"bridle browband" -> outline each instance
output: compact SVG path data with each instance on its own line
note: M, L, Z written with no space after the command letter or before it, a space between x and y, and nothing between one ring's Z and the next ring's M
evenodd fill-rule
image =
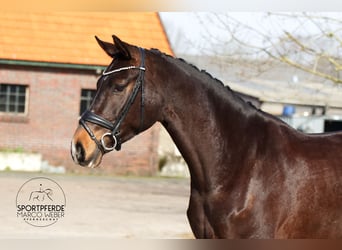
M143 82L144 84L145 62L145 50L139 47L141 57L141 61L140 66L129 66L116 69L109 71L105 70L102 74L104 76L123 71L127 70L138 69L139 73L131 94L128 98L125 104L121 110L115 122L113 123L92 112L88 108L82 115L79 122L87 132L91 138L97 145L100 150L104 153L109 152L115 149L119 151L121 147L122 142L121 141L119 128L126 116L134 102L136 97L141 89L141 110L140 127L138 132L142 131L144 123L144 89ZM107 129L111 131L106 133L102 135L100 141L96 137L92 131L88 126L86 122L92 123ZM107 136L114 140L112 146L107 146L104 140Z

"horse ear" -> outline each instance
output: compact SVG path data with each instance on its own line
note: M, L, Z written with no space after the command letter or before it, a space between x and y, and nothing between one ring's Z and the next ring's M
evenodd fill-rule
M101 40L96 36L95 35L96 40L100 46L109 56L113 58L118 52L118 51L115 45L107 42L105 42Z
M120 52L121 55L126 59L131 59L131 55L128 49L126 44L120 40L117 36L113 35L113 40L115 45Z

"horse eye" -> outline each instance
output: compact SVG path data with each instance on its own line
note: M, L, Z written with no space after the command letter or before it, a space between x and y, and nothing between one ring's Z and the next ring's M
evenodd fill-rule
M125 86L115 85L114 88L113 92L115 93L122 92L125 88Z

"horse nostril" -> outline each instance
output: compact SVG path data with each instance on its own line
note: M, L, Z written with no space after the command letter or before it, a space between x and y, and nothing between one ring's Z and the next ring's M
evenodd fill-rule
M80 145L82 144L78 142L75 147L76 149L75 155L78 162L80 163L84 162L85 158L85 151L82 145Z

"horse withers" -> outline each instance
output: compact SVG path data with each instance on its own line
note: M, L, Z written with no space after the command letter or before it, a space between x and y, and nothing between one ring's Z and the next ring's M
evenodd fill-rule
M72 140L71 151L74 161L82 166L95 167L99 165L103 155L113 150L120 150L123 143L159 122L166 128L188 165L191 177L191 193L187 215L194 235L198 238L342 238L342 141L342 133L310 135L296 131L280 120L255 108L241 99L229 88L216 79L182 60L171 57L156 50L147 50L128 44L113 35L114 43L104 42L97 38L98 43L113 60L98 80L96 95L90 107L80 118L80 124L76 131Z

